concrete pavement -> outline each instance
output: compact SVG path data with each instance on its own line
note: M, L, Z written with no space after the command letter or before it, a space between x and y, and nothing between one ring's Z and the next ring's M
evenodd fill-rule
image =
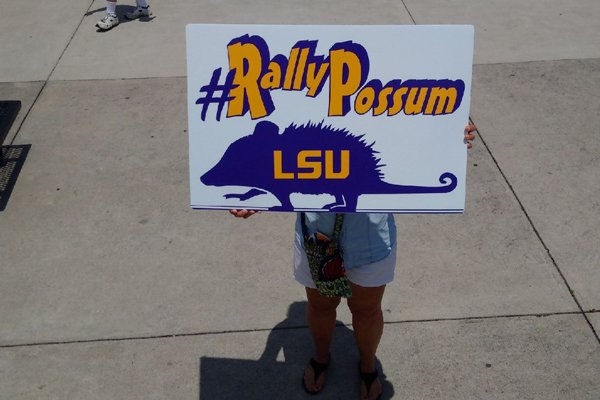
M0 100L22 100L22 108L4 144L32 146L6 209L0 213L0 399L218 399L309 398L300 387L301 372L311 349L303 311L303 290L291 279L292 214L266 213L241 222L223 212L193 211L188 208L187 131L184 28L187 23L425 24L434 23L474 23L476 40L471 115L481 135L469 155L467 210L463 216L398 216L399 248L397 279L388 288L383 302L386 326L379 353L388 399L600 399L600 230L600 129L600 43L600 2L587 0L571 3L557 0L515 1L329 1L191 1L151 2L156 17L149 21L132 21L100 34L93 25L102 15L103 1L60 0L27 4L0 0ZM334 363L323 398L357 398L356 361L348 311L341 306L333 351ZM132 6L121 1L118 11L121 15Z

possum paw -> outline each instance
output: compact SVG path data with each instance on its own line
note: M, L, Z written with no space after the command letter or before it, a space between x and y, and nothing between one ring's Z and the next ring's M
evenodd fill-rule
M328 204L327 204L322 207L322 209L332 211L338 209L342 209L346 207L344 203L340 204L336 202Z
M244 201L262 194L266 194L267 192L257 189L252 189L247 192L242 194L238 194L234 193L226 194L223 196L227 199L232 198L236 198L242 201Z
M357 201L357 196L336 196L336 201L332 203L327 204L321 208L334 212L352 212L356 211Z

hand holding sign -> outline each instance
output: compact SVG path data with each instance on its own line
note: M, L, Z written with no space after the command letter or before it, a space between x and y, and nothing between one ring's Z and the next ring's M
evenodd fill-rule
M475 138L475 134L470 133L475 131L476 130L476 126L474 124L470 123L465 127L465 131L464 139L467 144L467 149L471 149L472 145L471 140L472 142Z
M242 209L240 210L236 209L232 209L228 211L231 212L229 213L238 218L242 218L246 219L260 211Z

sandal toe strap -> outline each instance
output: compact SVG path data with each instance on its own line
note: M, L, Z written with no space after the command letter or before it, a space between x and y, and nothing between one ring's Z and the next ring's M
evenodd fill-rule
M320 363L315 360L311 357L310 364L313 369L314 373L314 378L315 382L316 382L321 374L325 371L326 371L329 366L329 363Z
M364 382L366 387L367 393L370 393L371 387L374 381L379 377L378 371L376 368L373 372L369 373L360 372L360 377L363 382Z

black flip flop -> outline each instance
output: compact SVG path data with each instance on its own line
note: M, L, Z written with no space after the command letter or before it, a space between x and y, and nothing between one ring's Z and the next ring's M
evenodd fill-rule
M314 375L313 381L316 383L320 376L324 372L328 369L330 363L320 363L313 359L312 357L309 363L309 365L312 367ZM316 394L321 392L324 386L324 384L318 391L313 391L309 390L305 382L304 375L303 373L302 380L302 385L306 392L310 394Z
M374 381L379 377L378 371L376 368L373 372L369 373L365 373L360 370L360 364L359 366L359 371L361 382L364 382L366 387L367 392L367 396L369 395L371 387ZM380 393L376 400L380 400L382 396L383 393Z

